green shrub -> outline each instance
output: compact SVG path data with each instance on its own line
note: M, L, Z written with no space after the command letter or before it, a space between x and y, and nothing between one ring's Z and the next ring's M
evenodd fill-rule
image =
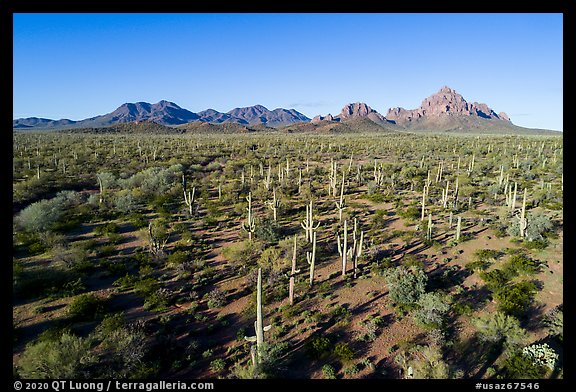
M450 309L448 298L440 293L430 292L429 293L425 293L420 296L417 302L417 307L414 311L413 315L418 323L428 328L441 328L443 325L447 314Z
M348 344L343 342L339 342L334 346L333 353L338 359L344 362L348 362L353 359L355 355L354 351L350 348Z
M226 298L225 294L221 291L217 289L215 289L206 294L207 304L209 308L219 308L225 305L226 303Z
M329 352L332 344L331 339L327 336L316 336L311 337L305 345L306 351L310 357L314 359L318 359L326 356Z
M488 272L484 272L480 273L480 277L483 279L487 286L491 291L496 291L506 284L507 284L510 278L503 270L497 269Z
M330 317L332 321L336 323L337 322L348 321L351 316L351 312L350 311L347 307L341 305L337 305L330 313Z
M149 310L160 311L165 310L169 306L170 302L170 296L168 290L164 288L160 288L147 294L144 299L144 309Z
M421 268L413 267L407 268L403 266L400 266L395 268L388 268L384 273L384 278L388 287L390 298L397 304L403 305L415 303L418 299L425 291L427 280L427 276Z
M503 345L509 348L517 348L526 338L526 334L525 330L521 328L518 320L514 317L498 311L471 320L477 329L480 340L493 344L497 346Z
M92 320L102 315L105 309L104 305L104 301L92 293L88 293L77 296L67 307L66 310L67 314L71 319L81 321Z
M326 379L336 379L336 372L333 366L329 364L325 364L324 366L323 364L322 371L323 377Z
M538 273L541 267L539 262L530 258L524 254L512 254L507 263L503 266L503 270L510 276L515 276L519 274L519 273L532 274Z
M105 224L98 226L94 229L94 233L100 235L104 235L115 234L119 232L119 227L116 223L112 222L110 222Z
M181 250L177 250L169 255L167 258L167 264L170 266L175 267L183 264L188 261L190 256L189 253Z
M216 373L222 372L226 367L226 364L224 360L222 359L216 359L210 362L210 367L213 372Z
M532 302L534 294L537 290L533 282L524 281L515 284L502 287L493 294L498 304L498 308L499 310L508 314L520 317L520 316L524 315L525 311Z
M22 378L31 379L66 379L89 378L89 374L87 370L89 366L96 362L96 358L90 353L90 341L67 333L63 333L57 341L46 340L27 345L18 363L18 372Z
M497 259L503 255L503 252L491 249L479 249L474 252L474 256L478 261L491 260Z
M513 379L542 379L546 374L546 367L533 362L531 358L525 355L520 351L509 357L504 361L502 370L498 376L498 378Z

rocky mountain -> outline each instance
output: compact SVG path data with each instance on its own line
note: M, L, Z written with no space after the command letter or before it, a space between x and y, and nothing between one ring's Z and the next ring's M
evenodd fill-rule
M345 105L337 116L334 117L330 114L323 116L319 115L314 117L311 121L313 123L318 123L324 121L346 122L355 119L369 119L377 124L384 125L392 124L392 122L388 121L385 117L364 103L357 102Z
M138 121L151 121L163 125L175 125L187 123L199 119L197 114L183 108L172 102L162 100L155 104L151 104L146 102L126 103L122 105L113 112L103 115L83 120L76 123L76 125L89 126L103 126Z
M307 122L311 120L309 118L293 109L286 109L278 108L271 111L261 105L257 105L249 107L236 108L226 113L227 114L245 121L251 125L258 124L262 124L273 127L299 122Z
M217 111L213 109L209 109L196 113L200 116L199 121L212 124L229 123L229 122L241 124L248 124L248 121L238 117L233 116L227 113L222 113Z
M78 121L64 119L60 120L42 119L33 117L29 118L13 120L13 129L57 129L80 128L96 128L110 126L115 124L148 121L167 126L173 126L195 122L201 122L218 124L223 123L237 123L243 125L256 125L260 124L270 127L275 127L300 122L308 122L309 118L293 109L286 109L278 108L271 111L261 105L234 109L227 113L223 113L210 109L195 113L183 108L172 102L163 100L158 103L152 104L146 102L126 103L110 113Z
M13 128L16 129L46 128L68 127L75 124L77 122L69 119L55 120L33 117L29 118L24 118L13 120Z
M444 86L436 93L427 98L422 102L421 106L415 109L409 110L399 107L389 109L386 118L401 126L412 129L420 129L445 130L458 129L468 127L498 127L507 128L513 125L505 112L497 113L486 104L477 102L469 103L464 99L462 95L449 87Z

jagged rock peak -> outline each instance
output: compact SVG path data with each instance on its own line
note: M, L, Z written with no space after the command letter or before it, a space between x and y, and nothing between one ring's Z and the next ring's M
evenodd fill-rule
M340 118L345 119L352 117L367 117L369 113L377 112L365 103L357 102L348 104L343 107L339 116Z

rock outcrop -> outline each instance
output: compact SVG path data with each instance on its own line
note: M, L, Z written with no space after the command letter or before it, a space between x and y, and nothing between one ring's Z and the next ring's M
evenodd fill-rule
M444 86L436 93L425 99L419 108L409 110L398 107L389 109L386 118L400 125L406 125L414 121L418 121L422 119L431 119L448 116L458 117L461 116L471 116L489 119L501 120L509 122L511 121L504 111L498 114L485 104L476 102L468 103L461 95L451 88Z

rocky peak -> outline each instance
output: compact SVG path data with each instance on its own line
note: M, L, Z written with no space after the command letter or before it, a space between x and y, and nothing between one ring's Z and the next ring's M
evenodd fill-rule
M334 121L334 117L330 114L326 115L328 116L323 116L319 115L315 116L311 121L311 123L318 123L322 121Z
M424 99L420 107L415 109L409 110L402 108L390 108L387 114L387 118L400 124L407 123L423 118L436 118L450 116L470 116L479 117L487 119L500 119L510 121L505 113L501 116L497 114L486 104L474 102L469 104L462 96L453 89L445 85L436 93Z
M339 116L341 119L345 119L353 117L365 117L369 114L376 111L368 106L367 104L359 102L355 103L351 103L344 106Z

